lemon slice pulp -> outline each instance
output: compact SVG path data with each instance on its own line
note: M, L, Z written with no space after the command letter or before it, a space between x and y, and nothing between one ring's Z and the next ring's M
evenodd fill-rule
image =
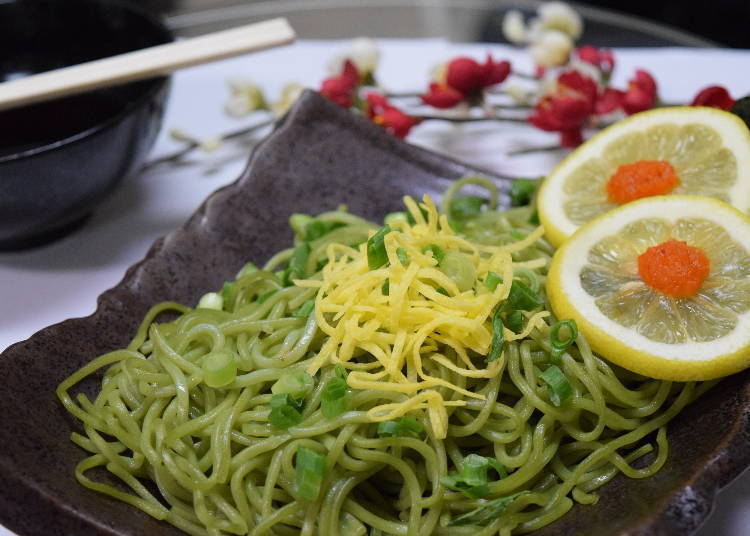
M661 379L674 380L705 380L737 372L750 365L750 219L726 203L706 197L673 195L647 198L624 205L582 226L554 255L547 281L547 290L552 308L558 318L574 318L595 351L606 358L634 372ZM674 239L706 256L709 268L697 291L687 296L671 295L646 283L639 269L639 259L647 250Z
M707 196L722 200L745 212L750 209L750 132L742 121L733 114L716 109L701 107L674 107L653 110L634 115L611 126L589 140L573 152L552 171L543 184L538 197L539 216L553 245L558 246L581 225L619 205L608 195L607 184L621 166L647 161L665 162L672 166L678 178L678 183L669 193Z

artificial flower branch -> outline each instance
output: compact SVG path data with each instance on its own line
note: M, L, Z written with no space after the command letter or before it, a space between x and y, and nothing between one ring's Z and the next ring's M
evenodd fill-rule
M659 98L657 80L647 70L637 69L624 89L612 86L611 81L616 64L615 54L610 50L587 45L575 47L575 42L582 34L583 20L570 6L562 2L547 2L540 5L535 17L526 22L520 12L509 10L503 22L503 31L509 42L525 47L537 68L533 74L514 69L510 62L487 54L483 60L462 56L454 58L433 71L435 75L423 92L390 92L379 86L376 73L380 54L376 41L365 38L356 39L350 48L334 58L329 65L331 75L324 79L318 89L323 96L335 103L367 118L397 137L404 138L417 126L428 121L460 123L487 121L525 123L544 131L559 133L559 145L514 150L506 154L511 156L578 146L584 141L584 131L602 128L626 116L655 107L668 106ZM228 114L237 118L256 113L272 111L275 117L282 116L304 90L300 84L286 84L278 100L269 104L260 87L245 79L232 79L230 83L231 96L225 107ZM736 100L722 86L710 86L700 90L689 104L695 106L710 106L733 111L750 125L750 97ZM175 162L195 149L213 150L224 140L239 138L271 125L275 119L266 120L208 140L198 140L182 134L176 137L186 144L181 150L150 163ZM523 85L514 84L514 78L523 81Z

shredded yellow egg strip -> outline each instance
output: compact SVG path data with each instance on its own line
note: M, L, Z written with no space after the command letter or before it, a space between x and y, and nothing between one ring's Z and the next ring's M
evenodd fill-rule
M492 340L491 320L494 310L509 294L515 266L537 267L526 263L514 263L511 254L529 246L541 238L543 231L541 227L518 242L499 247L474 244L456 235L451 229L445 216L440 216L432 200L425 195L421 209L409 196L403 200L416 224L400 221L390 224L392 231L383 237L388 263L374 270L369 269L366 243L354 248L333 244L327 250L328 262L322 271L322 280L299 280L294 283L303 287L319 287L315 302L315 316L318 326L329 337L306 371L313 375L325 364L341 364L351 370L346 381L351 388L391 391L409 395L405 401L379 405L368 411L368 417L375 422L395 419L414 409L426 409L436 438L446 438L448 422L446 407L465 405L464 397L483 399L485 397L424 371L423 364L427 360L466 378L491 378L501 370L504 356L480 369L472 362L468 349L482 356L488 354ZM440 270L429 246L437 246L445 252L459 252L471 259L475 269L476 280L473 288L461 292L454 281ZM505 328L505 340L515 340L526 336L550 313L538 312L529 319L523 333L517 334ZM492 291L482 283L491 271L503 280ZM456 399L446 400L434 387L447 387L456 393ZM352 358L364 353L374 356L371 363L351 362ZM451 358L439 350L448 347L454 349L455 357ZM409 261L402 265L398 252L400 247ZM382 290L387 280L388 292Z

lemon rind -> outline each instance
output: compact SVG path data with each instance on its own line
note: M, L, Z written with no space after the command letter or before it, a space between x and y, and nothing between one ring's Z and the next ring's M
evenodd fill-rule
M682 106L660 108L639 113L622 120L598 133L570 154L555 167L541 186L538 197L539 214L540 220L545 229L548 240L556 247L560 246L564 240L573 234L579 226L571 221L565 214L561 200L567 197L563 190L565 179L580 163L600 156L607 145L629 131L644 130L657 125L668 123L680 126L691 123L701 123L712 127L721 138L721 144L731 150L737 160L737 180L728 193L733 205L743 211L750 211L750 131L742 120L733 114L715 108Z
M555 253L547 279L547 290L553 311L558 318L574 318L594 351L611 361L633 372L660 379L680 381L713 379L740 371L750 365L750 311L741 315L738 325L729 335L716 341L673 344L656 342L615 322L602 313L581 285L579 274L588 257L587 250L601 239L616 233L627 224L644 217L656 217L673 221L679 218L701 216L716 222L725 228L741 246L750 252L750 219L737 209L719 200L700 196L673 195L654 197L630 203L605 214L584 225Z

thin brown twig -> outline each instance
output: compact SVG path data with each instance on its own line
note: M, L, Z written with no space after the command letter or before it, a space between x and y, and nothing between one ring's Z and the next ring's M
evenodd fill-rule
M148 169L166 163L178 161L202 145L198 140L188 140L183 148L172 153L155 159L148 162L144 165L143 170ZM220 140L223 141L242 137L274 124L277 118L270 118L258 123L229 132L220 136Z

